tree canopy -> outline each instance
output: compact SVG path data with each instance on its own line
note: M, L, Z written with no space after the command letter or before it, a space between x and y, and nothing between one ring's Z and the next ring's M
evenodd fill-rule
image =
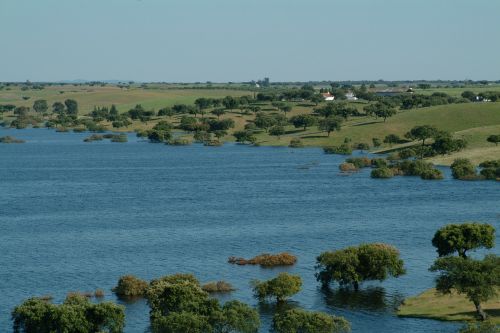
M284 302L288 298L292 296L300 291L302 286L302 280L300 276L287 273L283 272L276 277L272 279L263 282L257 281L254 282L254 293L257 298L262 301L268 298L276 298L278 303Z
M438 255L441 257L453 254L457 252L460 257L467 258L467 251L479 248L484 248L489 249L495 246L495 228L489 224L471 223L464 223L462 224L449 224L439 229L435 234L432 240L432 245L437 248Z
M14 333L45 333L62 332L91 333L100 332L119 333L123 331L125 320L124 307L110 302L104 302L96 304L92 303L85 297L77 294L74 294L67 297L63 304L59 305L53 304L48 301L37 298L32 298L27 300L13 310L12 315Z
M402 259L400 259L399 252L396 248L390 245L379 243L363 244L356 247L352 246L344 249L331 252L325 252L318 256L316 269L320 271L316 273L317 280L327 287L331 281L336 281L342 286L347 286L352 285L356 291L359 289L359 284L364 281L375 280L383 281L390 276L397 277L405 274L404 264Z

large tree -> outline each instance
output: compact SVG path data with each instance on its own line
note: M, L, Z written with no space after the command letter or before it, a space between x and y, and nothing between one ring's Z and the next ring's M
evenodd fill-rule
M294 126L295 128L299 128L302 127L304 131L308 128L306 127L312 126L316 124L316 117L306 114L300 114L302 115L298 115L291 118L290 121Z
M481 248L485 248L489 249L495 246L495 228L489 224L471 223L464 223L462 224L449 224L439 229L435 234L432 240L432 245L437 248L437 252L440 257L450 255L456 252L460 257L467 258L467 251Z
M500 144L500 135L491 135L487 137L487 141L493 143L494 143L497 147L499 142Z
M327 117L329 118L320 119L318 128L321 130L326 131L328 136L330 136L330 133L335 130L340 131L342 122L342 118L338 117Z
M356 291L359 289L359 284L364 281L375 280L383 281L390 276L398 277L406 273L402 259L400 259L399 252L396 248L390 245L380 243L364 244L357 247L349 247L344 249L331 252L325 252L318 256L316 269L320 271L316 273L317 280L327 287L331 281L337 281L341 286L347 286L352 285Z
M302 280L300 276L287 273L283 272L276 277L272 279L263 282L257 281L254 282L254 293L257 298L262 301L268 298L276 298L278 303L282 303L288 298L299 292L302 286Z
M47 112L48 108L48 104L46 100L42 99L41 99L34 101L33 108L34 110L39 113L43 113Z
M417 126L412 128L409 132L407 132L405 136L410 139L415 140L421 140L422 142L422 146L424 146L426 140L432 138L436 136L440 133L438 129L436 127L429 125L420 125L422 126Z
M66 106L66 108L68 115L73 116L77 116L78 112L78 104L76 100L72 99L68 99L64 101L64 103Z
M273 316L273 328L276 333L335 333L350 332L350 325L348 321L342 317L332 316L322 312L311 312L299 309L292 309L289 310L278 312Z
M488 255L482 260L475 260L470 258L456 257L445 257L437 259L430 270L434 272L440 272L436 280L436 288L440 293L449 294L454 290L460 294L465 294L468 299L473 302L477 312L478 317L482 320L486 319L487 315L482 308L483 303L497 296L497 290L500 286L500 258L495 255Z

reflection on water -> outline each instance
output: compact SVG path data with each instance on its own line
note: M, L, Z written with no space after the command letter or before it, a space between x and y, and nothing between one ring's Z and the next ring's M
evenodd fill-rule
M349 288L339 288L335 289L331 288L321 288L324 299L328 307L335 308L340 308L354 310L362 310L393 313L396 310L405 298L402 294L396 293L392 294L388 294L383 287L375 287L370 287L360 288L357 292Z

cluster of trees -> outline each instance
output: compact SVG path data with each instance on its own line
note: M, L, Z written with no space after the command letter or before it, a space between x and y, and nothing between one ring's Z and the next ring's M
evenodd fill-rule
M12 311L13 329L14 333L40 333L69 332L90 333L101 332L118 333L122 332L125 324L125 320L124 307L110 302L93 303L89 301L87 297L77 294L72 294L67 297L63 303L59 305L53 304L48 300L39 298L32 298L27 300L17 307Z
M473 102L479 101L483 101L488 100L494 102L500 100L500 92L491 91L489 92L482 92L478 94L474 93L473 91L467 90L468 91L464 91L461 95L463 98Z
M418 140L422 142L421 146L415 154L419 154L421 158L433 156L439 154L444 155L453 152L460 151L466 147L467 143L464 139L454 139L449 132L439 130L435 127L430 125L421 125L413 128L404 136L411 140ZM434 142L429 146L425 146L425 141L433 138Z
M250 333L257 332L260 326L260 320L257 311L245 304L238 301L230 301L221 306L217 300L209 297L208 293L203 291L198 281L192 274L175 274L151 281L146 293L147 300L150 307L150 314L151 328L154 333L167 332L200 332L226 333L233 332Z
M419 108L450 104L459 103L465 103L470 101L464 98L457 98L446 94L441 92L435 92L434 94L428 95L417 94L405 95L401 98L400 103L400 108L404 110L415 108Z
M469 159L460 158L455 160L451 165L452 174L453 178L461 180L480 180L484 179L491 180L495 180L500 179L500 160L485 161L479 164L479 168L481 168L479 175L477 169L472 163Z
M381 102L377 102L374 104L370 104L364 107L364 110L367 116L375 116L373 117L377 118L379 117L384 119L384 122L386 122L386 119L395 115L397 112L393 105L384 101L379 101Z
M448 225L438 230L432 240L432 244L437 250L439 257L430 268L430 271L439 273L436 279L436 290L443 294L449 294L453 291L466 296L474 305L479 319L484 321L487 317L487 313L481 308L483 303L497 296L497 291L500 286L500 258L492 254L487 255L482 259L474 259L466 255L468 251L483 248L490 249L494 247L495 237L495 230L492 225L475 223L465 223Z

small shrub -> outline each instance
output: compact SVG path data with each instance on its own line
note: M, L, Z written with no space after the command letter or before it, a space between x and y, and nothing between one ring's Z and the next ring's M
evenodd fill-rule
M340 171L345 172L354 172L359 170L358 166L357 168L353 163L349 163L345 162L339 165L339 167Z
M170 145L179 146L190 145L191 143L191 141L187 139L181 138L176 138L169 140L167 144Z
M302 148L305 146L300 138L292 138L290 142L289 147L294 148Z
M472 180L477 179L476 169L475 168L473 164L467 159L456 159L451 165L452 174L453 178L463 180Z
M377 168L372 170L371 173L371 177L374 178L385 178L383 179L391 178L395 175L394 174L392 170L386 167L380 167L382 168Z
M0 143L10 144L13 143L25 143L25 141L23 140L17 139L13 137L9 136L3 136L5 137L0 137Z
M424 170L420 175L421 178L427 180L439 180L444 178L443 173L438 169L433 168L433 169Z
M381 158L373 158L375 159L371 159L371 166L377 168L386 167L387 165L387 161L385 159Z
M56 127L56 132L64 132L62 133L66 132L70 132L68 131L70 130L64 127L58 127L57 129Z
M223 281L219 281L215 282L210 282L205 284L200 288L205 291L211 293L215 293L230 292L235 290L231 284L227 282Z
M204 146L209 146L218 147L223 145L223 142L218 140L209 140L204 142Z
M115 134L112 136L110 141L112 142L119 143L123 143L128 142L128 140L127 135L122 133L123 134Z
M348 144L344 143L339 146L336 146L324 147L324 152L327 154L335 154L348 155L352 154L352 149Z
M104 290L100 289L96 289L94 293L94 296L97 298L102 298L106 295L105 294Z
M371 159L370 159L367 157L352 157L354 158L350 158L346 159L346 163L350 163L354 164L357 168L363 168L371 166Z
M284 266L290 265L294 265L297 261L297 257L293 255L286 252L276 254L262 254L255 257L251 259L247 260L243 258L231 257L228 260L229 263L240 265L259 265L263 267Z
M500 167L496 168L483 168L480 172L480 173L485 179L490 180L499 180L500 178Z
M355 145L356 149L359 150L369 150L370 148L369 144L365 143L359 143Z
M83 141L86 142L100 141L104 139L104 137L102 135L94 134L84 139Z
M132 275L127 275L120 277L117 286L112 289L115 294L120 297L143 297L148 287L148 283L147 282Z
M411 148L407 148L402 150L399 152L399 157L402 159L407 159L412 158L417 156L417 154L415 150Z

